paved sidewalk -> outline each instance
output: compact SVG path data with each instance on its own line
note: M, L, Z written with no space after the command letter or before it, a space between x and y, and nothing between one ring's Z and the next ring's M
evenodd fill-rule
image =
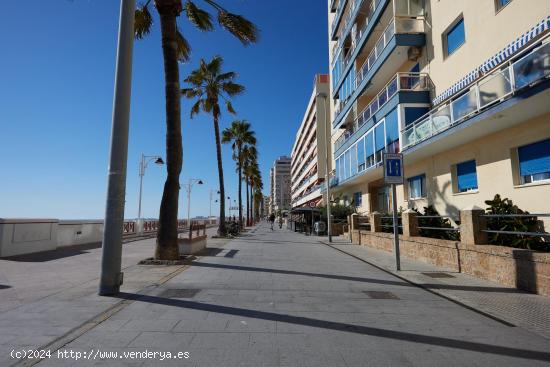
M307 237L284 230L271 231L263 224L245 235L211 251L211 255L200 258L188 268L165 283L142 294L127 291L115 298L126 302L124 307L103 322L66 345L62 349L89 353L93 358L98 351L120 353L115 357L82 361L86 365L178 366L424 366L550 366L550 341L523 328L509 326L458 305L322 243L313 237ZM129 359L121 353L140 352L189 352L189 358L161 360L157 357ZM75 365L75 360L51 358L41 361L40 366Z
M335 242L331 244L334 248L359 258L429 290L486 314L514 325L522 327L550 339L550 297L542 296L520 291L514 288L508 287L448 269L417 261L401 256L401 271L395 271L395 257L393 253L358 245L350 244L348 239L335 238ZM326 238L316 237L324 243L329 244ZM438 276L442 271L445 277L432 277Z
M87 247L69 248L59 251L0 259L0 366L9 366L17 361L10 356L11 350L36 349L46 347L51 348L50 344L71 333L95 317L118 304L121 300L97 296L101 253L101 248L93 245ZM121 290L128 292L139 292L149 286L154 285L183 270L184 266L172 267L149 267L136 265L139 261L153 255L155 239L148 239L124 244L123 250L122 265L124 275L124 283ZM210 234L216 233L213 228Z

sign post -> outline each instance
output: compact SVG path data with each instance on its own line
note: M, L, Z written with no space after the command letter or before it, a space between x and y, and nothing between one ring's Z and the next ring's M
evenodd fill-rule
M314 214L313 210L316 206L315 202L311 202L309 205L311 209L311 230L310 235L313 235L314 227Z
M394 235L394 249L396 260L396 270L401 270L400 263L399 238L399 228L397 210L396 185L404 183L403 174L403 156L399 153L385 153L383 157L384 162L384 180L386 184L391 184L392 190L393 227Z

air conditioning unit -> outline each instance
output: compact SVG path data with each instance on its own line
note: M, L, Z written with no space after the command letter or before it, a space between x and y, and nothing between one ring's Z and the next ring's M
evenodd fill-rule
M417 61L421 55L422 53L422 48L418 46L410 46L407 52L408 59L412 61Z

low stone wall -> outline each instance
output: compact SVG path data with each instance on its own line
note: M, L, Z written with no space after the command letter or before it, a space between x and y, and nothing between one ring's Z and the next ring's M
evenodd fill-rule
M69 220L47 219L18 219L0 218L0 257L6 257L53 250L58 248L102 242L103 234L103 220ZM143 220L141 221L125 221L123 225L123 234L125 238L138 236L142 234L153 235L158 229L158 220ZM215 226L217 219L200 219L195 222L207 227ZM178 229L184 229L187 225L186 220L178 220Z
M78 220L60 220L58 224L57 235L57 247L62 247L85 244L100 242L102 241L103 233L103 220L90 220L86 221Z
M410 237L400 236L400 251L402 255L411 259L418 260L438 266L445 267L483 279L496 282L500 284L543 295L550 296L550 253L546 253L500 246L488 245L470 245L459 242L421 237ZM353 243L390 252L393 252L393 233L388 233L353 230L351 234Z

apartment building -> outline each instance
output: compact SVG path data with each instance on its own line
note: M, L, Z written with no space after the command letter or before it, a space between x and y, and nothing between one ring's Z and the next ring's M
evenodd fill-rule
M299 207L317 205L322 202L322 195L321 184L325 181L327 156L329 160L329 172L331 168L331 146L325 143L330 135L330 105L328 98L330 91L328 74L315 75L313 89L304 116L296 134L291 156L291 188L292 208Z
M291 182L290 178L291 162L291 158L286 156L281 156L274 162L273 166L270 170L270 213L276 213L279 211L290 210L291 197L290 196Z
M335 169L331 184L335 199L356 206L359 212L389 212L392 207L390 189L383 182L382 156L384 152L403 152L405 183L398 187L397 207L419 209L432 204L439 212L457 218L460 209L474 205L485 208L485 202L497 194L512 199L520 208L534 212L548 212L550 192L550 1L514 0L330 0L328 4L329 24L329 57L331 69L332 137Z

